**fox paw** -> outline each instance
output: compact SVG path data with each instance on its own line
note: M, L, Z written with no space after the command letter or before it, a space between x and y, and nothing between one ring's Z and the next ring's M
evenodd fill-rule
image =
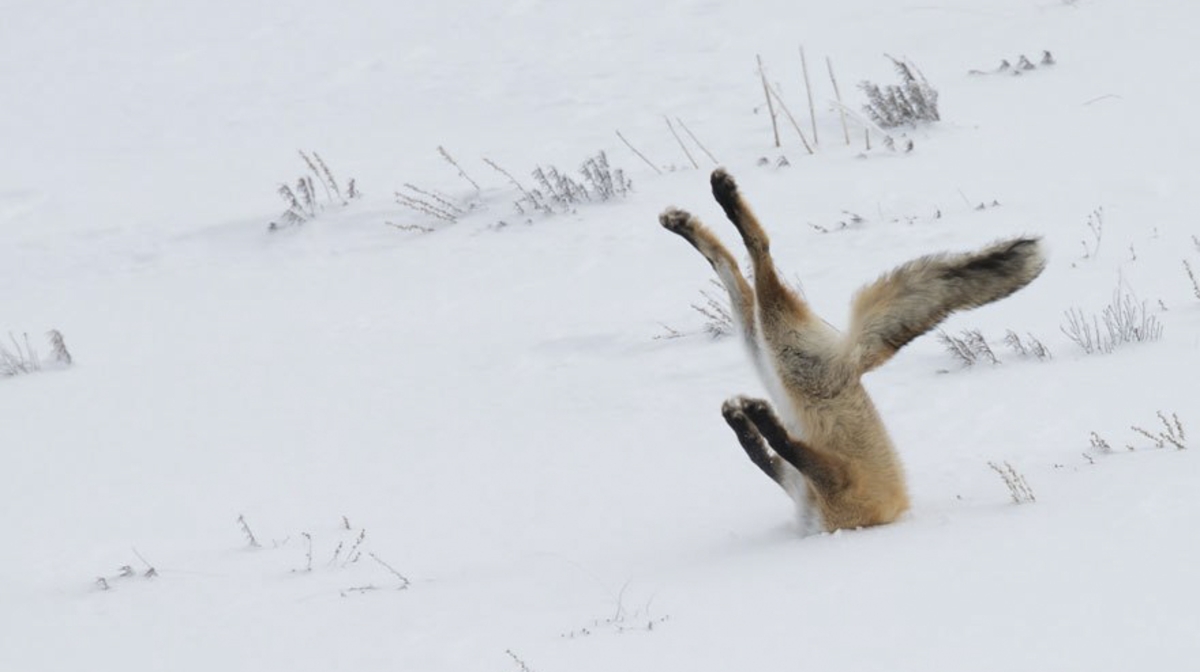
M737 184L733 177L726 172L723 168L717 168L711 175L711 184L714 197L717 202L727 209L733 206L738 201L738 189Z
M662 226L669 231L685 237L690 237L695 228L692 215L688 212L684 210L676 208L669 208L659 215L659 221Z
M754 398L741 397L739 400L741 410L750 421L761 428L768 428L777 427L780 425L779 421L770 405L766 400Z
M744 398L740 397L735 397L725 401L722 405L721 412L728 425L740 436L745 435L749 435L754 433L752 423L743 410L742 402Z

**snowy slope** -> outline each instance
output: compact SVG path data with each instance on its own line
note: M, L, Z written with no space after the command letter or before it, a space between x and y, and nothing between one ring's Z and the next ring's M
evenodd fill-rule
M1193 203L1200 139L1192 130L1195 8L1174 3L952 1L918 6L863 0L840 3L550 3L520 0L406 7L374 2L248 7L241 3L10 3L0 27L0 233L0 335L41 332L61 330L75 365L1 380L0 670L607 670L829 669L868 670L1188 669L1196 653L1200 445L1157 448L1130 425L1157 431L1160 410L1200 437L1200 304L1180 261L1200 267ZM706 156L694 170L662 120L680 118L736 177L772 235L775 258L826 320L844 325L852 290L901 261L936 250L965 250L1014 233L1043 235L1052 257L1046 274L1013 298L949 320L946 333L979 328L1003 362L963 368L929 335L866 380L905 460L914 506L902 522L879 529L801 536L788 500L748 462L717 412L728 395L764 393L734 339L710 339L694 309L712 273L702 259L655 222L668 204L692 209L732 244L736 240L708 193ZM831 56L846 102L860 106L857 80L894 81L884 53L911 58L941 93L942 122L905 131L916 147L906 153L844 145L823 62ZM572 169L601 149L634 180L631 196L551 217L515 213L519 193L481 159L488 157L531 187L534 165ZM1162 339L1086 356L1060 330L1067 308L1098 315L1119 286L1135 293L1163 327ZM284 207L274 189L307 171L296 150L319 151L341 182L353 177L365 196L298 226L267 232ZM808 157L787 125L774 149L754 55L808 130L798 46L804 44L817 98L818 154ZM395 204L406 182L477 206L452 225ZM1007 329L1033 334L1054 352L1051 361L1015 357L1001 342ZM967 75L1047 49L1058 63L1020 75ZM1008 463L1026 478L1038 501L1018 507L989 463ZM483 188L478 195L435 150L441 144ZM616 138L617 128L664 171L654 172ZM1113 445L1112 455L1090 446L1092 431ZM1099 245L1087 222L1102 207Z

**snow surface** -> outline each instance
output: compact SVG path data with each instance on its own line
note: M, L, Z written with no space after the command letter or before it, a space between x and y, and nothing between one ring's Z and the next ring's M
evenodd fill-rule
M1157 430L1156 411L1176 414L1199 437L1200 306L1180 261L1200 270L1194 197L1200 181L1194 30L1200 11L1183 2L948 0L922 5L887 2L479 2L436 3L14 2L0 24L0 333L61 331L76 361L71 368L0 379L0 670L646 670L1190 670L1200 649L1199 451L1157 448L1130 425ZM950 319L944 330L982 329L1003 363L963 369L928 335L866 380L904 458L915 506L897 525L802 537L786 496L748 462L717 412L728 395L764 392L734 338L711 340L693 309L712 273L696 253L656 224L668 204L690 209L734 242L708 192L706 156L692 169L661 118L681 118L737 178L773 237L776 260L827 320L844 325L853 288L907 258L1024 233L1043 235L1052 254L1046 274L1011 299ZM823 62L831 56L847 104L860 106L857 80L895 81L884 53L911 58L941 93L942 122L904 131L916 147L908 154L844 145ZM480 159L488 156L530 186L534 165L573 167L601 149L635 181L631 197L552 217L516 215L516 190ZM1163 325L1163 339L1086 356L1058 330L1068 307L1098 314L1119 285L1133 290ZM274 189L306 172L296 149L320 152L340 181L355 177L364 197L297 227L267 232L283 207ZM798 45L804 44L818 104L819 154L807 156L784 121L784 149L773 148L754 55L808 130ZM391 194L408 182L478 204L452 226L395 204ZM1000 343L1006 329L1034 334L1054 352L1050 362L1016 358ZM1020 76L967 74L1046 49L1059 61ZM1018 507L988 462L1012 464L1038 497ZM1100 250L1084 259L1088 216L1103 207ZM443 144L484 189L479 197L435 151ZM656 175L615 137L616 128L666 171ZM1116 449L1106 456L1088 445L1094 431ZM261 545L250 547L240 515Z

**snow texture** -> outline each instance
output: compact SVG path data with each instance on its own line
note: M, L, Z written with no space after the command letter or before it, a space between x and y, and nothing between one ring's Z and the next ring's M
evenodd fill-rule
M1030 0L791 2L465 0L457 3L11 2L0 25L0 337L27 333L48 358L43 333L59 330L73 362L0 379L0 671L416 670L906 670L1191 669L1200 651L1200 496L1200 305L1181 262L1199 267L1195 32L1200 13L1191 3ZM826 320L843 328L854 289L903 261L929 252L969 250L1010 235L1042 235L1051 254L1047 272L1012 298L948 320L946 334L978 330L1000 361L965 367L930 333L865 380L905 462L914 508L896 525L803 536L787 496L748 461L718 413L726 397L765 392L735 338L712 339L695 309L713 273L695 252L658 226L657 214L673 204L698 214L742 256L736 236L708 192L709 152L732 173L772 236L776 262ZM847 146L823 57L830 57L848 111L862 109L857 82L894 80L887 54L912 61L939 93L940 122L895 128L895 152L849 114ZM519 215L520 192L485 156L531 190L538 165L581 182L580 164L601 152L633 182L626 196ZM1118 290L1134 295L1162 327L1161 338L1086 355L1060 330L1069 309L1098 317ZM328 200L314 175L318 211L304 223L268 231L286 205L276 190L310 173L297 151L318 152L343 189L353 177L361 198ZM811 131L798 48L803 43L815 101L817 146L810 156L777 106L783 148L775 148L755 56L807 135ZM462 209L448 221L396 202L409 183ZM1037 501L1017 505L991 463L1022 476ZM1159 413L1178 416L1188 449L1158 443ZM1052 358L1021 356L1003 343L1008 331L1044 344ZM700 168L694 168L662 117L668 117ZM996 71L1024 54L1035 68Z

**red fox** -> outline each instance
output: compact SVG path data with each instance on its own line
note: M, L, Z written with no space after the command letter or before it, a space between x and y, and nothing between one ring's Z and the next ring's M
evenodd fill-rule
M843 335L819 318L802 299L780 280L770 253L768 236L742 197L733 178L720 168L711 174L712 193L746 244L753 270L753 285L743 276L733 256L708 228L686 211L670 208L660 215L661 226L685 239L709 261L729 295L735 323L760 373L765 378L782 419L767 401L739 396L724 402L721 413L752 462L781 486L803 508L817 512L826 531L891 523L910 507L902 466L887 432L860 379L863 374L883 364L903 346L930 330L954 311L978 307L1010 295L1034 280L1047 264L1038 238L1017 238L996 243L973 253L929 255L907 262L859 290L853 300L850 329Z

